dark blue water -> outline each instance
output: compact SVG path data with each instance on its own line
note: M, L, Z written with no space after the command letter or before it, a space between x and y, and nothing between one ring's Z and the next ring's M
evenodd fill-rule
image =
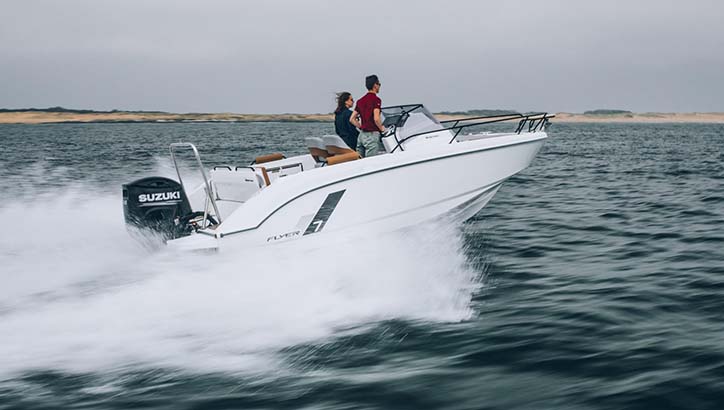
M239 260L177 260L139 248L125 233L121 217L120 184L149 174L173 175L166 148L171 141L195 141L208 164L242 164L264 152L302 153L302 137L331 132L331 124L250 123L232 124L2 125L0 129L4 151L0 159L0 267L0 408L280 408L631 409L722 409L724 398L724 125L553 124L551 137L530 168L508 181L485 209L467 223L443 233L424 228L413 238L390 238L374 262L359 261L347 250L335 247L326 264L304 264L309 256L284 249Z

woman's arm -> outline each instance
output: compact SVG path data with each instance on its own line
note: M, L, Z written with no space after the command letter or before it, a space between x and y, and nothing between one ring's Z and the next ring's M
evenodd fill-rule
M361 128L361 124L358 119L358 115L359 115L356 111L352 111L349 122L352 124L357 128Z

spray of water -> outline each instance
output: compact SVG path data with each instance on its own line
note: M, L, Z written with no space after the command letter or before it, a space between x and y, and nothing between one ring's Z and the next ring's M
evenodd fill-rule
M323 343L345 332L389 319L432 321L461 321L471 316L469 305L476 286L475 273L467 266L457 231L430 225L383 236L321 237L311 246L298 246L293 242L247 252L224 252L212 255L178 255L165 250L151 251L130 238L123 222L120 193L110 194L82 187L66 187L36 196L33 201L0 202L0 218L5 224L0 244L0 377L34 369L57 369L71 371L91 371L134 368L140 366L181 368L193 371L262 371L278 364L278 352L285 347L308 343Z

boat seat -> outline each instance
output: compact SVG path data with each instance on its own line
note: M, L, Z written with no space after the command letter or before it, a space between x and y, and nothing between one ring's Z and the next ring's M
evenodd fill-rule
M314 159L318 162L324 162L324 159L331 155L327 150L325 145L323 139L319 137L305 137L305 143L310 153Z
M244 202L262 188L264 182L260 176L251 168L238 168L233 170L229 167L216 167L209 173L213 190L217 200L239 202Z
M357 160L361 158L359 154L355 151L351 151L346 153L332 156L327 159L327 165L333 165L346 162Z
M324 143L326 150L330 153L334 155L346 154L355 151L348 146L340 136L334 135L323 135L322 139Z
M251 165L258 164L280 160L286 158L283 154L279 153L274 153L270 154L259 156L255 158Z

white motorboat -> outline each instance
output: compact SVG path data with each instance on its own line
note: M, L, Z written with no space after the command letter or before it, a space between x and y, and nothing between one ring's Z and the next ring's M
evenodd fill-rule
M171 143L170 151L179 181L158 177L145 178L123 186L124 214L129 225L161 233L168 245L183 250L211 250L240 249L353 230L362 226L366 232L392 231L438 218L461 222L479 212L495 194L503 182L529 165L547 138L546 129L552 115L544 113L530 114L512 114L439 121L421 104L383 107L382 113L388 132L380 137L387 153L362 159L337 136L310 137L305 140L310 154L286 158L281 154L262 155L249 165L218 166L206 171L195 146L190 143ZM177 161L177 152L182 149L192 149L203 180L199 187L185 187ZM485 125L513 122L518 126L510 132L467 132Z

